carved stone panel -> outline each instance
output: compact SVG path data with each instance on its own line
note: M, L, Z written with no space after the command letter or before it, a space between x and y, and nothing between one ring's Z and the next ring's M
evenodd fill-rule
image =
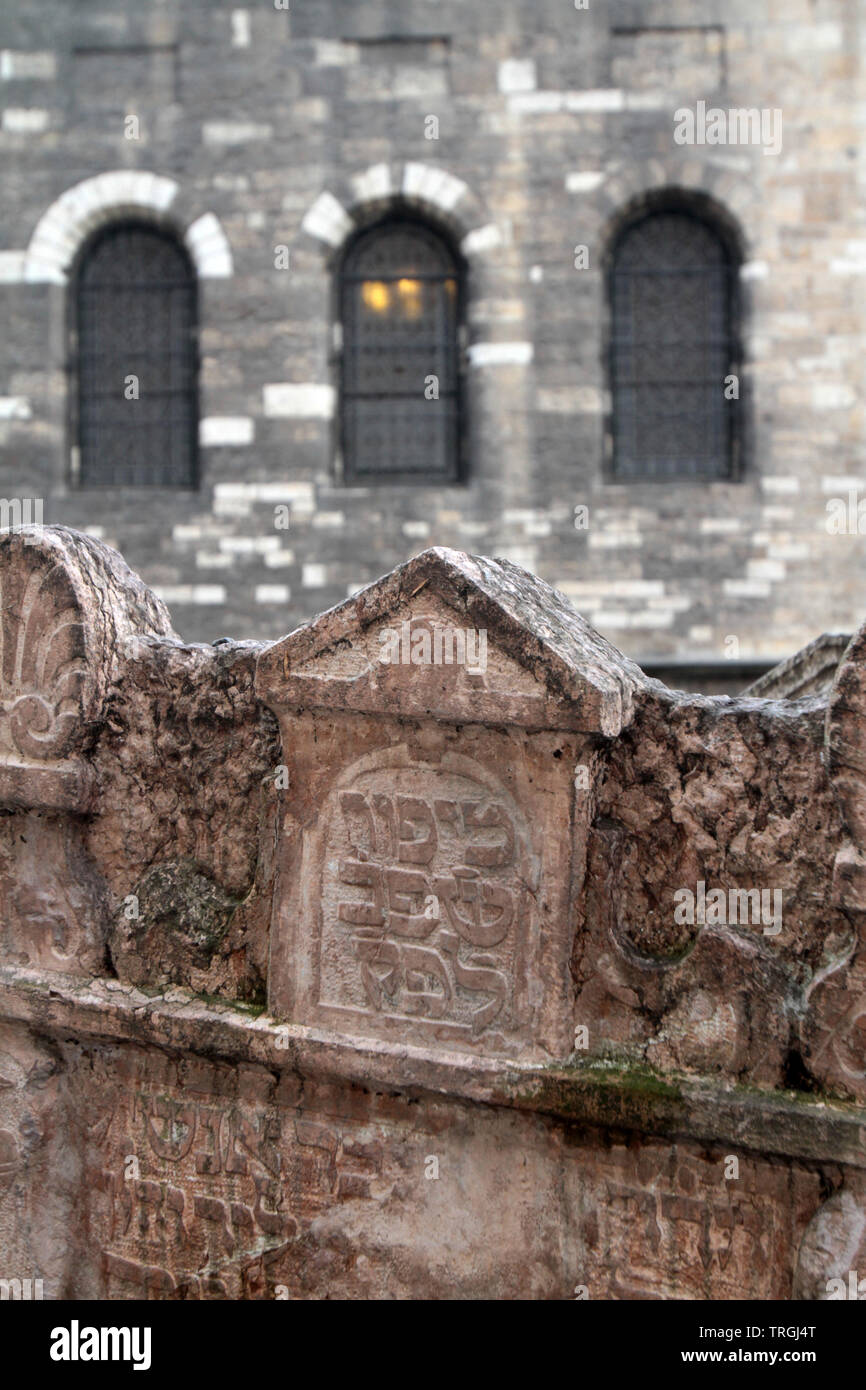
M525 629L514 616L517 570L503 570L498 594L484 591L491 577L472 559L431 551L357 598L269 649L259 659L257 689L279 716L289 786L282 792L279 867L271 934L269 1003L276 1015L342 1032L511 1057L560 1058L572 1051L570 959L584 862L589 798L574 793L575 767L588 765L597 735L621 716L632 677L573 616L559 633L557 679L533 660L538 637L528 618L552 640L555 605L538 581L524 575ZM436 660L456 627L474 663Z
M168 612L114 551L63 527L33 527L0 536L0 804L25 808L88 810L93 791L91 774L82 756L98 724L120 643L134 635L172 635Z

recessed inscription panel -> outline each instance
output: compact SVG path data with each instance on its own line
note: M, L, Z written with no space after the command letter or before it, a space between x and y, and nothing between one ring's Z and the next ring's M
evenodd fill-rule
M320 789L317 810L304 820L288 806L283 830L280 902L271 949L272 1009L276 1014L339 1033L502 1056L544 1059L569 1053L572 1032L568 1010L568 882L544 867L570 863L572 828L563 792L540 788L539 762L526 758L519 740L483 738L483 760L447 749L451 735L432 729L405 743L381 746L359 756ZM299 769L292 806L301 811L311 803L308 772Z
M533 931L526 828L511 797L487 778L417 764L364 771L333 794L325 811L316 1001L331 1009L430 1023L442 1032L477 1038L489 1031L508 1032L528 1021L526 991L522 974Z

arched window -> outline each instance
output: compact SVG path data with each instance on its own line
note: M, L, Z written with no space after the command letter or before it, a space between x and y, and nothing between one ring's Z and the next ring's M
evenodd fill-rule
M611 372L614 475L622 478L661 479L676 477L728 478L735 476L738 464L739 402L725 378L739 373L736 344L736 263L726 235L708 219L680 206L661 206L628 222L614 246L611 269Z
M112 225L96 235L83 254L75 282L72 358L77 375L77 406L76 435L79 452L79 480L82 486L196 486L197 412L196 280L194 270L182 245L174 236L144 222Z
M458 479L460 446L460 385L458 335L462 296L462 277L456 258L444 240L426 224L395 217L361 234L349 248L340 275L340 313L343 330L341 409L344 478L348 481L448 482Z

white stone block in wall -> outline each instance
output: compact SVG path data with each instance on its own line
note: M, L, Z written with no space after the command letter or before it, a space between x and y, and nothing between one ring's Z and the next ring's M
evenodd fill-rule
M600 549L637 548L643 545L643 537L636 532L625 531L599 532L594 532L590 524L587 543L590 549Z
M302 229L309 234L334 246L340 245L352 232L354 224L342 205L333 195L326 191L321 193L305 216L302 222Z
M590 609L587 615L592 625L600 629L614 629L626 627L628 615L625 610L606 610Z
M213 213L207 213L200 217L187 228L185 238L200 278L225 278L233 274L233 264L230 248L223 229L219 221Z
M731 597L760 598L766 598L770 596L771 590L769 583L751 579L735 579L725 578L723 582L723 590L725 594Z
M231 12L231 37L232 47L250 47L251 37L250 12L244 9L236 9Z
M231 536L219 538L219 548L222 552L243 555L260 555L270 551L275 551L279 549L280 541L277 536L255 537L244 537Z
M0 256L0 283L19 283L25 280L25 265L26 253L22 251L1 251Z
M470 346L467 354L470 366L475 367L526 365L533 360L533 345L529 342L500 342L486 343L482 342Z
M751 260L743 263L740 268L740 279L747 280L763 279L767 278L769 271L769 267L767 262L762 260Z
M290 586L286 584L260 584L255 587L255 602L262 604L287 604L291 596Z
M534 574L538 569L537 558L538 552L535 546L510 545L497 547L497 556L501 556Z
M592 598L605 597L644 599L664 596L664 585L663 581L637 579L627 580L608 580L600 579L596 582L566 581L563 590L569 598L585 601Z
M786 566L777 560L763 559L748 560L746 568L748 579L753 580L779 581L785 578L786 572Z
M289 549L282 549L269 552L264 555L264 562L266 567L274 569L283 568L291 566L295 563L295 556L293 551Z
M383 99L396 100L434 100L449 96L448 77L444 68L408 66L397 65L392 71L392 77L389 91L379 94Z
M646 601L651 609L669 610L673 613L684 612L695 606L695 600L685 595L674 596L666 595L655 597L651 597Z
M599 187L606 177L605 171L576 171L567 174L565 180L566 191L570 193L581 193L590 192Z
M263 386L263 407L265 416L307 419L331 419L335 409L335 391L331 385L314 383L271 383Z
M224 498L214 497L213 512L216 517L245 517L252 514L251 504L243 499L233 498Z
M433 205L444 212L451 212L468 190L466 183L445 170L414 162L409 162L404 166L403 185L403 193L409 197L415 197Z
M209 121L202 124L202 136L205 146L217 146L234 145L259 141L271 141L274 135L273 126L268 123L248 121Z
M202 569L230 569L234 562L233 557L229 554L218 552L203 552L196 553L196 567Z
M713 638L713 631L711 627L706 625L696 625L689 628L688 636L690 641L696 645L703 646L708 646Z
M645 92L626 92L625 97L625 109L631 111L640 111L672 109L670 98L664 91L647 91Z
M840 23L825 21L799 25L790 24L778 26L778 40L781 50L788 53L802 53L811 57L816 53L835 52L842 50L844 42L844 28Z
M544 413L569 414L598 414L602 412L603 406L602 392L598 388L590 386L577 386L573 387L539 387L536 396L537 409Z
M798 477L781 475L763 475L760 480L762 490L769 493L781 494L796 493L800 491L800 481Z
M182 544L200 540L202 539L205 533L204 526L197 524L179 524L172 527L172 538L173 542Z
M518 93L508 97L508 110L517 115L537 115L552 114L563 110L565 105L565 93L557 91L543 90L527 93Z
M801 542L788 542L790 543L768 545L768 556L771 560L788 561L806 560L810 558L812 552L808 544Z
M226 503L233 502L249 506L251 502L270 503L285 503L294 508L312 508L315 503L315 489L312 483L303 481L237 483L233 482L217 483L214 488L214 500Z
M360 47L357 43L320 39L313 40L314 52L313 62L315 66L350 66L358 63L360 56Z
M842 383L825 382L812 384L812 405L816 410L849 408L855 404L857 399L856 394L852 388Z
M846 496L851 489L859 489L865 486L863 478L845 475L837 475L835 476L824 476L821 480L821 486L823 494Z
M48 129L50 121L50 114L47 110L38 108L18 108L8 107L3 110L2 117L2 131L13 134L36 134L41 133Z
M315 513L312 519L312 523L313 527L323 529L338 529L344 526L346 522L345 512L340 511L320 511Z
M318 563L304 563L302 566L302 584L304 588L317 588L324 587L327 582L326 568L324 564Z
M408 539L426 539L430 534L431 528L428 522L422 521L407 521L402 524L401 531Z
M461 244L461 251L467 258L494 250L503 244L502 234L498 226L492 222L468 232Z
M844 257L832 259L830 263L830 272L837 275L866 275L866 243L860 242L849 242L846 248L846 253Z
M210 416L201 419L199 427L199 440L202 447L239 446L252 444L254 437L254 422L251 417L231 416Z
M8 397L0 397L0 420L28 420L33 416L29 399L23 396L10 396Z
M498 70L498 87L500 92L507 94L532 91L537 87L535 62L529 59L509 59L499 63Z
M570 112L610 112L623 110L625 105L624 94L621 89L596 89L583 91L565 93L565 109Z
M353 190L356 201L360 203L382 199L389 197L392 190L390 167L387 163L383 162L369 168L353 180Z
M724 535L739 532L741 528L741 520L736 517L710 517L701 519L699 529L701 534L708 535Z
M153 590L162 601L169 605L176 604L196 604L208 606L223 605L226 601L226 590L223 585L184 585L152 586Z
M675 614L674 609L658 610L643 609L639 611L627 612L617 626L625 630L647 629L654 630L673 625ZM614 626L606 622L605 626Z
M0 80L53 80L56 75L56 59L54 53L42 51L1 50L0 55Z

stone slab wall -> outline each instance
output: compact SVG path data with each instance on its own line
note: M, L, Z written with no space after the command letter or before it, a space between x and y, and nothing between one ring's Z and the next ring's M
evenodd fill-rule
M564 597L512 564L433 549L279 643L187 646L174 636L159 605L113 551L65 528L34 528L0 540L0 587L27 599L4 607L0 661L0 1278L43 1278L47 1297L254 1298L388 1297L822 1299L862 1261L866 1203L863 756L866 636L854 636L829 694L796 700L686 696L649 679L573 613ZM486 634L484 668L431 660L381 661L382 633L407 628L418 648L449 623Z

